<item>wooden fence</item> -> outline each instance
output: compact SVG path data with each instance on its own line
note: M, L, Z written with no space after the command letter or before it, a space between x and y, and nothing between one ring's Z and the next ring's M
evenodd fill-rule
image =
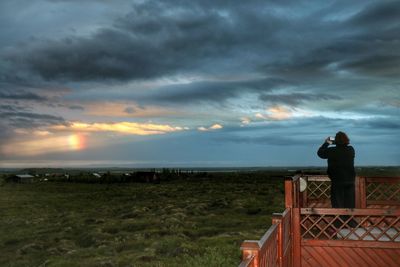
M285 180L285 213L273 215L273 225L259 241L244 241L241 247L243 258L241 266L261 267L268 266L389 266L399 266L400 258L400 177L356 177L356 209L330 209L330 180L323 176L306 176L301 178L306 180L308 184L307 190L300 194L299 189L299 175Z

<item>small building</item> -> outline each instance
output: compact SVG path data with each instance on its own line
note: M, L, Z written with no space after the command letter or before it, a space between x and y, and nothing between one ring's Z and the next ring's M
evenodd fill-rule
M27 174L18 174L13 176L9 179L13 182L22 183L32 183L34 180L34 176Z
M103 176L101 174L97 173L93 173L91 174L97 178L101 178Z

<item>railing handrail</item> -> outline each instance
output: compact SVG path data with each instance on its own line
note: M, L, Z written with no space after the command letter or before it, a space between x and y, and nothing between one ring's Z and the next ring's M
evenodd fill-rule
M366 179L368 183L369 182L374 182L393 183L398 183L400 179L400 177L396 176L386 176L382 177L378 176L373 176L357 175L356 178L362 179ZM330 181L330 179L328 175L316 175L314 174L312 175L305 174L298 177L299 178L307 178L307 180L312 181Z
M264 247L270 239L274 238L274 232L276 232L278 227L278 225L277 224L273 224L268 230L261 238L258 242L258 244L261 250Z
M300 208L301 214L329 215L377 215L400 216L400 209L381 209L373 208L357 209L335 208Z
M286 221L291 219L291 209L287 208L283 213L273 213L273 223L264 235L258 240L246 240L242 243L241 248L243 257L239 267L248 266L252 266L263 267L272 265L273 266L281 265L283 260L292 257L287 255L288 247L290 254L291 234L291 229L287 229L286 227L290 227L291 224ZM268 258L265 254L269 254ZM282 241L286 240L286 242Z

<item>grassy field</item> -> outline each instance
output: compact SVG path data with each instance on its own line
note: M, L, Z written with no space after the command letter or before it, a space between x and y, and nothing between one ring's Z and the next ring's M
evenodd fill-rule
M134 183L126 184L86 184L47 182L28 184L1 183L0 189L0 266L236 266L240 261L240 244L245 239L259 239L271 224L271 213L283 211L283 180L273 179L262 173L230 173L228 174L212 174L205 178L178 180L153 184Z

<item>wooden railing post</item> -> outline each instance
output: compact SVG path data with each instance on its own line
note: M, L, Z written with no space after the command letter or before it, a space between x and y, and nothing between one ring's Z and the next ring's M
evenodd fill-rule
M273 213L272 218L272 224L277 224L278 226L278 242L277 251L278 263L280 267L284 266L283 263L283 254L284 250L283 243L284 238L283 229L282 217L282 213Z
M294 202L293 197L293 186L292 177L287 177L285 180L285 208L292 208L294 204L292 203Z
M293 266L296 267L300 267L301 265L301 242L300 221L300 208L297 207L292 209L292 231L293 251L293 258L292 256L293 262Z
M367 208L367 200L366 183L366 178L364 177L359 177L359 202L360 208Z
M307 189L305 190L301 193L300 192L301 202L301 207L308 207L308 191ZM307 185L308 183L308 177L303 177L301 178L305 179Z
M359 176L356 176L355 181L355 208L360 208L360 182L361 180Z
M258 241L252 240L245 240L241 245L242 257L242 261L245 261L251 258L253 258L248 265L245 266L248 267L257 267L261 266L259 265L260 259L259 261L260 254L259 256L260 251L260 247L259 246Z
M300 176L294 176L285 180L285 206L290 209L292 222L291 227L292 251L293 266L297 267L301 267L301 249L300 220L300 215L299 198L300 194L299 189L299 180Z

